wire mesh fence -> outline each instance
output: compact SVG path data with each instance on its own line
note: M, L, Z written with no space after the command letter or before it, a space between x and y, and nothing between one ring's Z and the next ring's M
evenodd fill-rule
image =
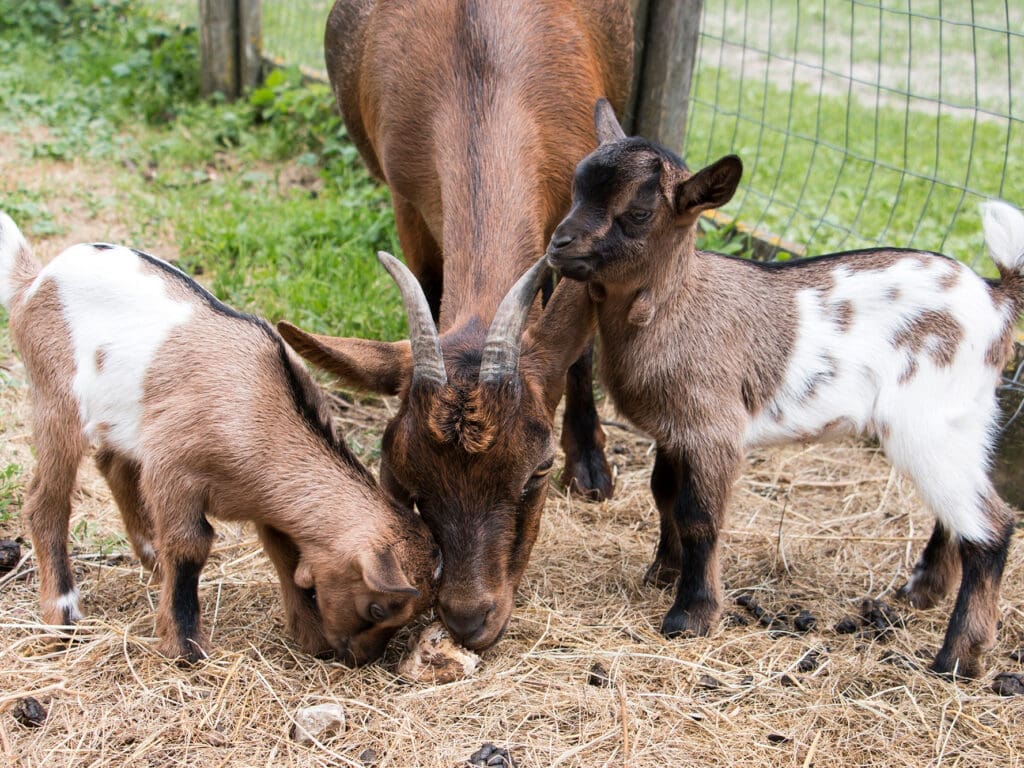
M1024 204L1024 4L1007 0L846 0L706 0L686 134L687 161L696 167L730 151L740 154L746 165L744 186L724 212L748 224L805 245L810 253L883 244L944 251L984 269L977 202L993 196Z
M705 0L685 135L686 159L695 168L731 151L742 156L747 170L739 193L723 212L726 217L798 245L809 254L876 245L910 246L953 254L984 272L993 268L984 255L977 202L994 196L1024 205L1024 3L1012 0ZM323 72L323 28L332 0L263 0L263 47L274 60ZM195 23L197 0L174 0L160 5L188 23Z

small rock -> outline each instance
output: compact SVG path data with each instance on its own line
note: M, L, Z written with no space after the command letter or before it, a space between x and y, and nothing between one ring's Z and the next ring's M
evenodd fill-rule
M515 764L511 755L506 749L498 747L491 743L485 743L481 748L472 754L468 760L468 765L473 766L478 766L490 768L515 768Z
M36 728L42 726L47 717L47 710L33 697L27 696L18 700L14 705L12 709L12 714L19 723L27 727Z
M802 608L793 621L794 627L798 632L805 633L814 629L817 623L816 617L807 610Z
M798 671L806 673L811 672L819 668L821 664L821 655L819 651L815 650L810 650L801 657L797 664Z
M599 662L595 662L590 668L588 676L588 684L597 687L613 687L613 682L607 669Z
M791 741L791 738L781 734L771 733L767 735L768 741L775 744L787 743Z
M10 540L0 540L0 574L7 573L17 566L21 559L22 555L21 548L18 542Z
M1009 654L1011 659L1019 663L1024 663L1024 647L1023 647L1013 651Z
M398 665L398 675L410 682L424 682L436 684L444 684L469 677L475 672L480 660L478 655L456 644L444 626L439 622L434 622L423 629L418 639L410 638L409 653Z
M834 631L839 634L851 634L857 631L860 626L860 622L854 617L850 616L846 616L834 625Z
M1001 696L1013 696L1024 695L1024 674L1011 672L1002 672L995 676L992 686L992 690Z
M295 716L295 721L290 734L293 741L305 746L311 746L317 741L322 741L329 736L341 733L345 728L345 712L339 704L328 703L299 709Z
M366 748L358 756L359 761L367 768L370 768L376 764L379 758L374 749Z
M715 678L709 675L701 675L698 680L698 685L703 688L708 689L718 689L722 687L721 682Z

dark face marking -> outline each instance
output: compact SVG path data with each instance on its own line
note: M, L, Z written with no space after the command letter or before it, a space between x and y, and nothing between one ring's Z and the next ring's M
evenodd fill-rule
M520 378L501 385L477 385L477 367L461 371L449 364L449 386L412 386L396 418L386 428L382 448L382 481L391 495L415 504L441 549L444 567L438 593L439 611L447 626L465 646L476 649L488 647L500 637L512 608L514 591L524 572L537 533L554 452L551 421L541 397Z

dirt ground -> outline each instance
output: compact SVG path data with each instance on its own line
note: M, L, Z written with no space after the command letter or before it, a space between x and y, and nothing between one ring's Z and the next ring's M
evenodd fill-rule
M622 426L606 404L610 454L618 473L615 499L593 505L550 491L539 538L507 634L484 658L474 678L443 686L403 684L394 673L408 630L395 640L382 662L356 671L303 656L285 634L273 571L249 529L218 524L218 540L200 586L203 615L211 632L212 658L193 669L182 669L155 651L154 612L159 589L131 556L109 493L91 464L83 465L72 518L72 549L86 616L71 643L54 644L40 625L33 559L0 581L0 754L14 766L457 766L486 741L508 749L520 768L564 766L1014 766L1023 764L1024 696L1004 699L990 689L995 672L1024 670L1024 545L1016 535L1004 579L998 644L987 657L988 673L980 681L943 681L921 668L939 646L952 600L930 611L913 611L894 598L932 528L909 483L895 474L873 446L846 443L756 452L736 486L722 549L727 618L709 638L667 641L656 631L672 595L641 583L657 537L657 515L646 487L653 458L649 440ZM95 177L88 166L46 164L47 184L62 173L69 199L50 201L63 234L36 244L43 257L79 240L117 240L132 228L117 215L116 194L96 213L71 193ZM32 466L25 373L0 328L0 465L19 463L26 483ZM290 741L289 730L298 707L335 702L347 712L347 730L320 744L305 748ZM886 600L907 623L879 637L869 632L838 634L833 627L846 616L858 616L865 597ZM349 440L366 447L378 440L393 403L358 404L338 415ZM41 728L25 727L12 717L13 704L30 694L49 711ZM43 174L0 144L4 173ZM21 520L0 524L0 539L28 535ZM607 669L610 687L587 684L595 662ZM793 620L801 609L814 615L815 627L799 633ZM174 256L169 232L166 241L145 244L154 253ZM755 618L749 596L768 612L766 627Z

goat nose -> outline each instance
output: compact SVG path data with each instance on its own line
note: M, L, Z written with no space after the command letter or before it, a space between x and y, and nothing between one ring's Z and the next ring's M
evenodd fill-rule
M473 637L482 629L491 610L491 606L487 605L463 606L442 605L438 607L443 622L458 642L464 642Z
M556 232L552 237L551 242L551 246L556 249L560 249L565 247L570 244L576 239L574 235L570 235Z

